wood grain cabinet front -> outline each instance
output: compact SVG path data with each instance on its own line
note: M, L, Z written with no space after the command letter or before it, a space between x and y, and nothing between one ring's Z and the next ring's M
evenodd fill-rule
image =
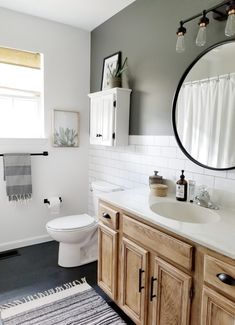
M98 285L114 300L116 300L117 292L117 279L118 245L118 233L104 225L99 225L98 238L99 245L98 270Z
M126 238L123 238L121 247L122 251L121 260L121 295L121 306L124 312L133 319L136 324L141 325L146 323L147 310L146 306L147 298L148 262L148 253L147 251Z
M153 283L151 283L150 296L153 300L153 308L152 325L189 325L191 291L192 281L192 277L173 266L162 259L158 257L154 259L154 273L152 281L155 281L155 293L154 295Z
M205 286L203 287L202 306L202 312L201 325L235 325L235 303L229 299L226 298L215 291Z
M235 325L235 260L212 251L200 245L164 230L145 221L141 222L138 216L130 215L125 211L110 205L101 200L99 210L100 223L99 228L99 250L98 273L98 284L137 325Z

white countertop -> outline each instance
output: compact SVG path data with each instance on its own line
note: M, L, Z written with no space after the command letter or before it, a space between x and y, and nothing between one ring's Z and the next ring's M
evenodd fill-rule
M229 257L235 259L235 210L230 209L226 209L226 207L220 207L220 209L215 211L219 216L221 218L217 222L198 224L194 223L182 222L161 216L152 211L150 207L153 203L160 202L177 202L174 196L169 196L162 198L150 195L149 187L140 188L110 193L104 193L98 197L101 199L139 217L144 220L148 221L172 232L195 242ZM204 210L208 208L200 208Z

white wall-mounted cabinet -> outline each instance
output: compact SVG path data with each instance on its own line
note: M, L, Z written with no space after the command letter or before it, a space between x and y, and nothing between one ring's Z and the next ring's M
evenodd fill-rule
M128 145L129 127L130 96L132 90L123 88L113 88L103 91L96 92L88 95L90 99L90 143L92 144L108 146L121 146Z

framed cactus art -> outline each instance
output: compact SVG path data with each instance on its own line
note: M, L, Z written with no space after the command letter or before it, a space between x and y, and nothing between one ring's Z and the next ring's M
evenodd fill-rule
M56 147L78 147L79 145L79 112L75 111L72 111L55 109L53 111L53 146Z

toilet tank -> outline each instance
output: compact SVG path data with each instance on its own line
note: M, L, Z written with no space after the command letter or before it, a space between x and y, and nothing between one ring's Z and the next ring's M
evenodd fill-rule
M95 181L91 183L92 199L93 206L95 214L95 217L98 218L98 202L100 194L105 193L109 193L117 191L121 191L122 189L120 186L116 185L103 181Z

